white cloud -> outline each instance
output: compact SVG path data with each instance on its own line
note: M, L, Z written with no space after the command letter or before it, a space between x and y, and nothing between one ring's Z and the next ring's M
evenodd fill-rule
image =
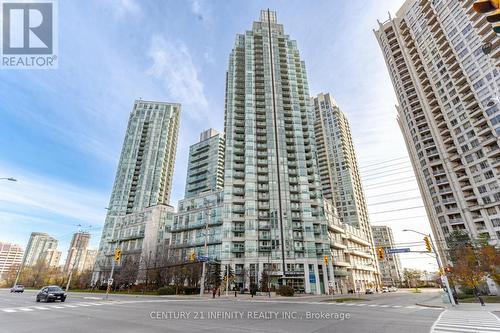
M46 220L48 216L58 216L69 220L82 222L85 224L100 225L104 222L105 212L104 208L107 204L108 198L105 193L90 190L57 180L36 175L21 169L0 166L0 175L5 175L17 178L18 182L14 183L0 182L0 218L4 219L10 216L9 220L16 216L24 217L39 218Z
M161 81L170 94L170 98L185 105L196 107L196 110L206 113L208 106L208 102L204 92L204 87L202 82L199 78L198 72L193 62L189 52L185 44L179 41L173 42L168 41L160 36L153 36L150 49L148 53L153 62L152 66L148 69L148 74Z

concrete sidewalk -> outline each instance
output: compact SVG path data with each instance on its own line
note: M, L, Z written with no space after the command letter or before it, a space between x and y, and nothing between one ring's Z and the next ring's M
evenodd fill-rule
M455 309L463 311L479 311L496 312L500 312L500 303L488 303L484 306L482 306L478 303L460 303L460 300L458 305L453 306L449 303L443 303L442 298L442 294L441 294L415 304L418 305L428 307L448 309Z

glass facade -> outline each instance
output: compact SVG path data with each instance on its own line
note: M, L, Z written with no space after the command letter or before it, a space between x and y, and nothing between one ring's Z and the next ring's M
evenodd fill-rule
M314 117L310 103L305 63L300 59L297 43L284 33L283 26L276 22L276 13L267 10L261 12L260 21L254 22L252 30L236 36L235 45L230 55L226 89L225 132L226 136L222 249L222 260L235 266L237 284L241 287L247 287L252 283L256 283L265 263L273 263L278 269L282 283L291 283L299 290L310 290L310 281L316 281L324 287L327 279L319 281L319 270L323 270L323 254L328 252L327 224L323 217L322 198L317 169L314 133ZM305 278L309 273L309 263L313 269L314 279Z
M155 253L154 247L158 239L158 232L165 229L161 222L172 224L173 215L169 222L157 215L172 213L173 208L168 205L170 197L179 126L180 110L180 104L136 100L129 121L120 158L99 248L96 263L93 281L104 278L101 273L109 269L111 265L111 258L115 248L120 247L122 251L123 262L131 254L131 260L144 260L144 251Z

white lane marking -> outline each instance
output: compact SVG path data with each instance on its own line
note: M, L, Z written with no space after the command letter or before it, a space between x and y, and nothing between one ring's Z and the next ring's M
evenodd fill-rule
M90 304L86 303L77 303L74 305L81 306L92 306Z
M13 309L3 309L1 310L8 313L17 312L17 310Z
M78 306L74 305L66 304L67 305L62 305L63 307L70 308L75 308Z
M386 308L390 306L385 304L384 305L380 305L380 307Z
M398 305L394 305L391 307L396 308L400 308L403 306Z
M41 306L35 306L34 308L41 310L49 310L49 308Z
M26 312L31 311L35 311L33 309L29 308L18 308L18 310Z
M369 307L377 307L380 305L376 304L370 304Z
M405 308L411 309L415 309L417 307L413 306L406 306Z

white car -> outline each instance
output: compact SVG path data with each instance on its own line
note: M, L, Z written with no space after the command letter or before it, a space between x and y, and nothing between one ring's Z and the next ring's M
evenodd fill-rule
M389 287L388 290L390 292L396 292L398 289L399 288L393 287Z
M382 289L382 293L388 293L390 291L388 287L383 287Z

